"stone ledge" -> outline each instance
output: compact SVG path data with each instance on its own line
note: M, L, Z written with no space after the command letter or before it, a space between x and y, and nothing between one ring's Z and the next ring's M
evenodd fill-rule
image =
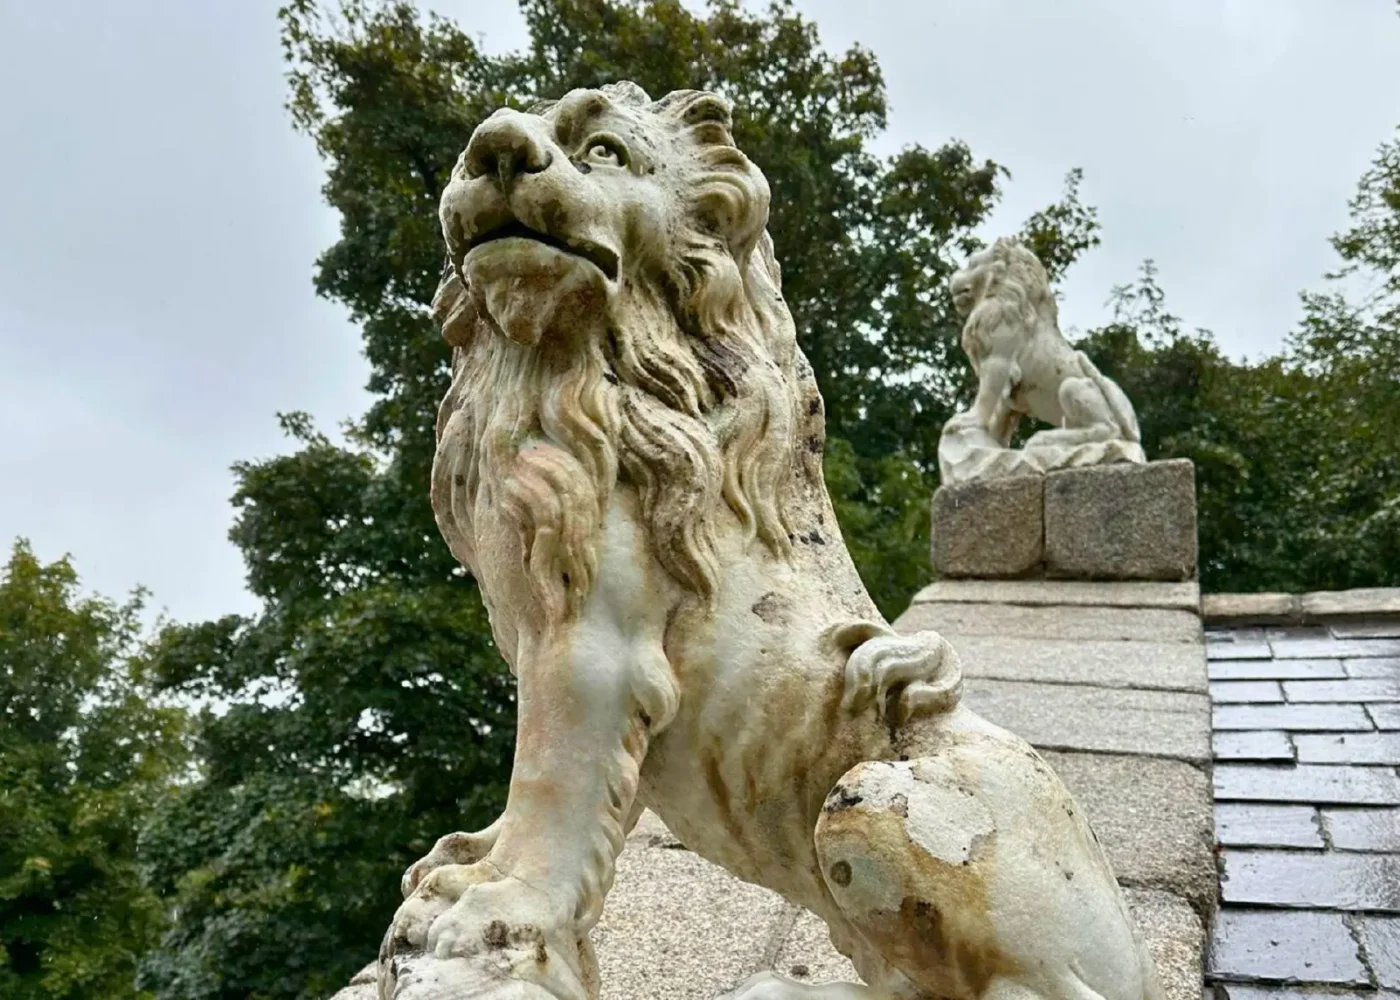
M1200 1000L1203 975L1203 955L1205 943L1205 931L1199 918L1188 903L1167 892L1128 888L1125 892L1130 909L1157 967L1167 1000Z
M1203 772L1183 762L1109 754L1045 752L1044 756L1085 812L1106 851L1120 883L1127 887L1167 891L1189 902L1199 916L1213 913L1218 887L1214 855L1214 821L1210 781Z
M1201 596L1196 582L1019 580L1015 581L967 580L939 580L925 587L914 596L912 604L936 602L994 604L1033 606L1055 605L1130 608L1161 608L1200 612Z
M1400 588L1360 588L1351 590L1311 592L1300 594L1278 593L1228 593L1203 595L1201 599L1201 614L1208 624L1233 625L1301 624L1363 618L1400 618Z
M1039 641L1027 638L997 638L993 636L964 636L950 631L944 633L960 657L964 677L1105 688L1174 691L1204 694L1208 692L1206 664L1200 647L1185 643L1084 640ZM900 618L896 625L900 632L939 626L911 613Z
M1039 749L1083 751L1176 759L1204 766L1211 760L1210 703L1207 695L1182 692L970 678L965 686L963 703L980 715L1020 736Z
M1043 640L1110 641L1146 640L1155 644L1168 643L1202 644L1204 639L1199 617L1190 611L1155 608L1108 608L1093 606L1031 606L953 602L922 602L911 607L899 620L901 628L931 628L950 636L1008 637Z

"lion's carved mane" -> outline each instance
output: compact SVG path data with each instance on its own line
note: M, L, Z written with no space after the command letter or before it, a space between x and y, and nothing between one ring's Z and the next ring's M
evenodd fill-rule
M598 538L614 488L620 479L636 489L655 557L684 588L707 599L716 587L715 520L727 508L749 534L778 555L789 550L788 506L799 402L793 377L795 333L780 291L780 273L765 229L769 193L765 179L732 143L727 105L709 93L681 92L651 104L636 88L618 87L609 96L635 106L682 155L686 220L642 282L623 282L607 336L593 341L553 339L528 347L496 333L459 274L450 269L434 301L434 312L453 351L452 384L439 410L431 496L440 528L457 558L474 569L474 510L483 496L519 530L531 587L548 621L557 624L576 616L596 574Z
M1012 327L1020 332L1022 340L1029 340L1039 329L1052 328L1058 332L1058 305L1051 290L1047 272L1035 254L1014 239L998 239L991 248L969 261L968 269L981 272L976 304L965 323L961 345L970 357L983 357L991 348L990 336L997 328Z

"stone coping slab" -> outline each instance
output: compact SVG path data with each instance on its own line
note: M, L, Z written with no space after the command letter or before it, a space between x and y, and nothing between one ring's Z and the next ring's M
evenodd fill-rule
M1343 619L1400 617L1400 588L1359 588L1350 590L1312 592L1300 594L1274 593L1237 594L1233 593L1206 594L1201 597L1201 614L1207 622L1233 625L1298 623Z
M948 637L959 656L965 677L1058 684L1084 685L1104 688L1173 691L1205 694L1208 688L1205 664L1198 646L1176 643L1084 641L1044 642L1021 638L967 637L949 633ZM911 612L897 623L901 631L910 631L908 623L919 619Z
M1022 605L1060 605L1132 608L1164 608L1198 612L1201 598L1198 584L1194 582L1103 581L1033 580L939 580L920 590L911 603L940 602Z
M1212 759L1209 698L1196 693L968 678L963 701L977 713L1024 738L1039 749L1085 751L1171 758L1204 765Z
M1203 630L1198 616L1192 612L1174 609L1044 605L1036 606L959 602L924 602L912 606L901 618L901 628L932 628L951 636L986 636L1049 640L1093 640L1114 641L1143 640L1158 643L1185 643L1199 645L1204 641Z
M1124 886L1167 891L1191 904L1201 914L1211 913L1218 892L1214 854L1214 822L1209 779L1203 772L1183 762L1112 754L1046 752L1042 754L1082 807L1108 855L1116 876Z

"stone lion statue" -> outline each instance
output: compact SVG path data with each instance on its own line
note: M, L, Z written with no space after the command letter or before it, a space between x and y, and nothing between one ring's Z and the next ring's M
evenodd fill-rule
M404 876L405 899L385 939L377 972L383 998L592 1000L600 987L588 933L600 916L626 834L647 806L700 855L821 915L865 982L812 987L766 973L739 987L734 998L1094 998L1145 1000L1162 992L1100 846L1059 780L1030 746L961 707L959 660L938 634L896 635L877 613L848 555L822 481L823 402L796 340L766 226L770 193L763 174L733 145L729 104L711 93L677 92L653 102L634 84L574 92L526 113L502 109L476 128L440 202L450 262L435 308L454 353L452 385L440 409L431 497L443 538L479 582L497 644L518 681L518 743L506 809L488 830L448 835Z
M1123 391L1066 341L1058 327L1058 310L1044 267L1031 251L1013 238L1001 238L988 249L972 255L949 282L954 306L966 319L961 343L978 377L978 393L970 409L953 417L945 427L939 451L944 484L1118 461L1145 462L1135 411ZM1009 441L1023 415L1054 425L1031 436L1022 451L1010 450Z

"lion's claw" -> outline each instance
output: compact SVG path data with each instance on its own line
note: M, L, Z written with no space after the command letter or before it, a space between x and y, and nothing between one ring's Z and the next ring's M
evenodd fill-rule
M401 891L404 898L409 898L424 878L433 871L446 865L472 865L484 859L496 843L501 823L499 819L485 829L476 833L456 832L440 837L429 853L406 870L401 881Z

